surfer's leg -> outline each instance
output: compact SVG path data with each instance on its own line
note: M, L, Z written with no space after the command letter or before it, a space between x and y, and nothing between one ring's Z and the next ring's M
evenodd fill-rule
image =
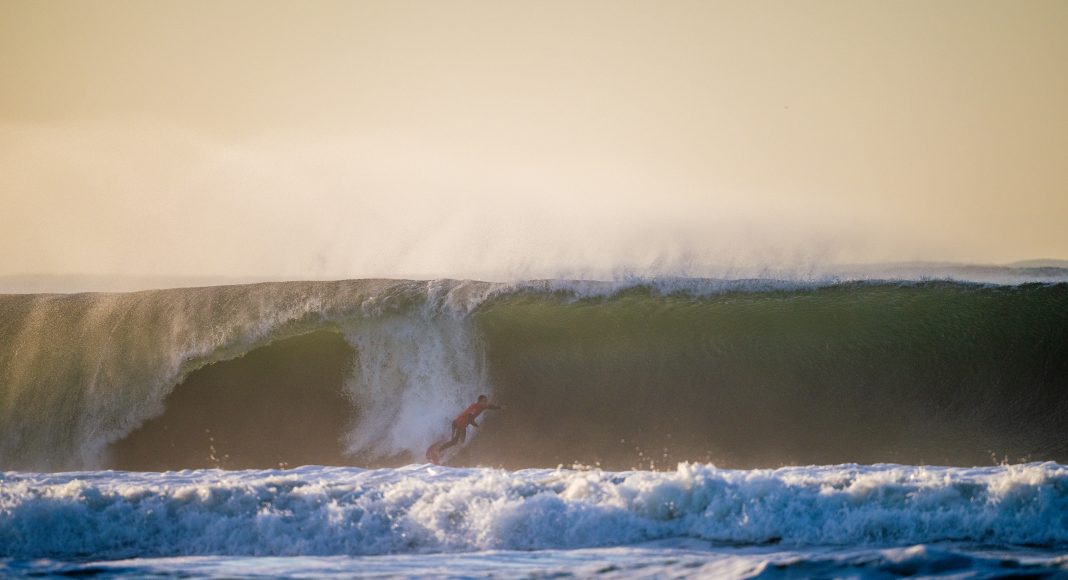
M439 448L439 452L461 443L465 440L466 431L466 427L460 428L453 426L452 437L449 441L444 444Z

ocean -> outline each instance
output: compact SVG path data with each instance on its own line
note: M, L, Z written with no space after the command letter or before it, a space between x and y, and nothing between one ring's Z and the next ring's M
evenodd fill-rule
M270 283L112 293L0 294L0 574L9 576L310 577L334 576L875 577L1068 577L1068 273L1053 267L1027 273L991 271L903 278L543 280L509 283L450 280L365 280ZM485 413L461 450L442 467L425 463L424 449L449 435L449 420L482 393L507 408Z

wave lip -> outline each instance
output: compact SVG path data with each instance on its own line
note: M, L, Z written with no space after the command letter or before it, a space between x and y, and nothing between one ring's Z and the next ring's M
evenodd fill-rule
M91 472L57 474L5 473L0 476L0 557L69 559L191 556L195 555L306 556L449 553L479 550L573 549L685 538L735 545L844 546L901 546L947 542L1000 546L1068 547L1068 466L1047 463L970 469L884 465L781 468L777 470L722 470L710 465L680 464L675 472L560 470L439 469L426 466L373 470L309 467L288 471L190 471L159 473Z

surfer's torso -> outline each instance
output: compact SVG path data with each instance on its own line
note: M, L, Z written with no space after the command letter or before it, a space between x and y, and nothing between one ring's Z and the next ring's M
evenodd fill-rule
M474 424L475 419L490 405L476 402L466 409L453 420L452 425L458 428L465 428L467 425Z

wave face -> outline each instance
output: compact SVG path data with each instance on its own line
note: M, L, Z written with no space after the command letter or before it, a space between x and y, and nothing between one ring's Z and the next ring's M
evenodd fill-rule
M1055 463L966 469L852 465L743 471L722 470L706 465L680 464L675 472L623 472L551 470L440 469L426 466L376 470L312 467L287 470L229 472L216 470L157 473L100 472L61 474L0 474L0 557L76 559L89 556L103 560L198 555L294 556L451 553L478 550L572 549L684 538L743 545L780 543L789 546L898 546L939 542L1062 549L1068 546L1068 469Z
M880 462L975 465L997 459L1068 462L1068 283L985 285L962 282L855 282L727 281L685 279L610 283L549 281L507 285L481 282L360 280L337 282L278 283L111 294L0 295L0 466L6 469L51 470L110 467L157 470L194 467L258 468L316 463L394 466L417 460L430 443L447 435L449 418L484 392L510 407L485 419L485 426L454 459L455 464L493 464L517 468L578 462L616 468L668 466L678 461L711 461L723 466L760 467L802 463Z
M508 458L517 449L536 466L598 461L616 467L671 465L680 460L698 460L739 467L852 462L969 465L990 464L992 459L1068 461L1068 285L987 286L936 282L912 284L854 283L818 287L739 291L665 293L644 285L606 297L577 300L570 294L525 293L500 295L473 314L486 345L492 380L500 398L520 409L494 424L494 436L475 439L468 457L519 467Z

